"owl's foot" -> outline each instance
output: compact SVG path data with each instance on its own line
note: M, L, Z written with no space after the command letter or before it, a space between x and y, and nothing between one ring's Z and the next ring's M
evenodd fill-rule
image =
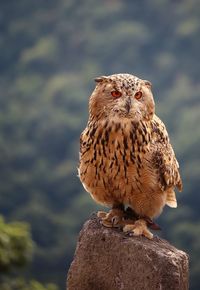
M148 227L149 228L155 230L161 230L161 227L150 218L147 216L141 216L136 213L132 208L128 207L125 212L125 216L126 224L132 224L134 220L135 221L141 219L145 220Z
M153 234L148 230L147 226L147 222L145 220L141 219L138 220L133 223L135 224L127 224L123 227L123 231L125 232L129 232L133 234L134 236L138 236L142 235L149 239L153 239Z
M115 227L119 228L120 227L122 228L124 224L123 222L124 218L124 210L120 208L112 208L108 213L101 211L98 212L97 215L101 220L101 223L106 227Z

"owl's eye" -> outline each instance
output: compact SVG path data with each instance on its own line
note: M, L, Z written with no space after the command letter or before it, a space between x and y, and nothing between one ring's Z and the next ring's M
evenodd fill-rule
M134 98L138 100L141 99L143 94L141 93L143 92L139 91L137 92L136 92L134 97L136 97Z
M111 94L114 98L118 98L121 97L122 93L119 91L115 90L111 92Z

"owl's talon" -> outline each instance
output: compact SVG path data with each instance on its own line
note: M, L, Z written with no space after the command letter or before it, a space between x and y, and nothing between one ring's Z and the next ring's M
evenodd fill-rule
M100 211L97 214L97 215L101 220L101 224L105 226L106 227L117 227L115 228L123 227L124 212L123 210L114 208L115 209L110 210L109 213L104 212Z
M119 227L120 223L123 221L123 217L121 216L113 216L115 217L111 217L113 218L111 219L113 227L117 227L115 226Z
M106 212L102 211L98 211L97 213L97 217L101 218L105 218L107 214Z
M106 227L112 227L112 223L108 220L108 213L103 211L99 211L98 210L97 215L101 220L101 224Z
M112 228L113 226L111 222L104 220L102 220L101 223L104 227Z
M148 230L146 221L141 219L137 220L134 224L127 224L123 227L123 231L126 233L131 233L135 236L140 236L142 235L149 239L153 239L153 234Z
M125 232L125 235L129 237L133 237L133 232L127 231L129 232Z

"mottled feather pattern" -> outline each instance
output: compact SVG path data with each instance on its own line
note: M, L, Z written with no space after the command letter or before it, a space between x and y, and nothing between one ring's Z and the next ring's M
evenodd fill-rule
M160 173L160 177L159 180L161 188L164 190L173 186L178 188L179 191L183 190L182 189L182 181L179 172L179 165L177 161L166 130L165 126L161 120L155 115L152 121L152 133L153 131L152 138L153 142L155 142L157 149L153 155L153 159L155 163L156 168L158 169L158 173Z
M169 139L165 126L159 118L154 114L154 102L151 90L150 82L141 80L131 75L122 74L106 77L102 77L97 80L97 86L90 99L90 114L88 124L86 128L81 135L80 142L80 154L79 177L85 188L98 203L112 207L120 204L129 205L138 215L145 216L152 218L160 214L165 204L174 207L176 206L176 200L174 188L182 189L182 184L178 168L178 163L171 145ZM112 90L121 90L122 97L118 99L113 99L111 95ZM143 97L139 101L134 99L134 95L138 90L142 91Z

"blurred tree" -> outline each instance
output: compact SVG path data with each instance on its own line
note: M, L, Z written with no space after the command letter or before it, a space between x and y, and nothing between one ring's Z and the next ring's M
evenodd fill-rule
M94 86L92 79L98 75L122 72L131 73L152 81L157 113L167 126L180 163L184 186L184 192L178 195L178 210L165 210L159 222L163 223L164 236L177 246L188 251L191 256L191 290L200 289L200 278L197 271L200 257L197 244L198 240L194 225L198 226L200 219L198 204L199 198L197 193L200 173L199 160L200 124L199 80L200 22L199 23L200 7L198 0L185 1L155 0L150 1L114 0L87 0L83 2L76 0L38 1L20 0L18 1L1 1L0 18L1 33L0 40L0 123L0 213L11 220L20 220L30 223L35 247L35 255L30 267L26 270L31 278L47 283L54 282L64 287L67 268L71 261L78 232L83 222L97 206L84 191L78 180L76 169L78 161L79 136L87 121L88 97Z
M12 270L16 267L24 266L27 262L31 260L32 254L32 250L33 246L29 228L27 223L16 223L18 222L7 224L5 223L3 218L1 215L0 220L0 273L6 273Z
M34 281L27 282L22 278L15 278L17 269L22 267L26 265L30 261L32 257L33 247L33 243L31 237L30 230L28 224L26 223L19 222L5 223L3 218L4 217L0 216L0 289L3 290L59 290L55 284L48 284L45 286L38 282L33 280Z
M1 285L0 283L1 289L2 290L58 290L58 287L54 284L46 284L45 286L38 282L34 280L27 282L23 279L17 278L19 279L10 280L4 281Z

